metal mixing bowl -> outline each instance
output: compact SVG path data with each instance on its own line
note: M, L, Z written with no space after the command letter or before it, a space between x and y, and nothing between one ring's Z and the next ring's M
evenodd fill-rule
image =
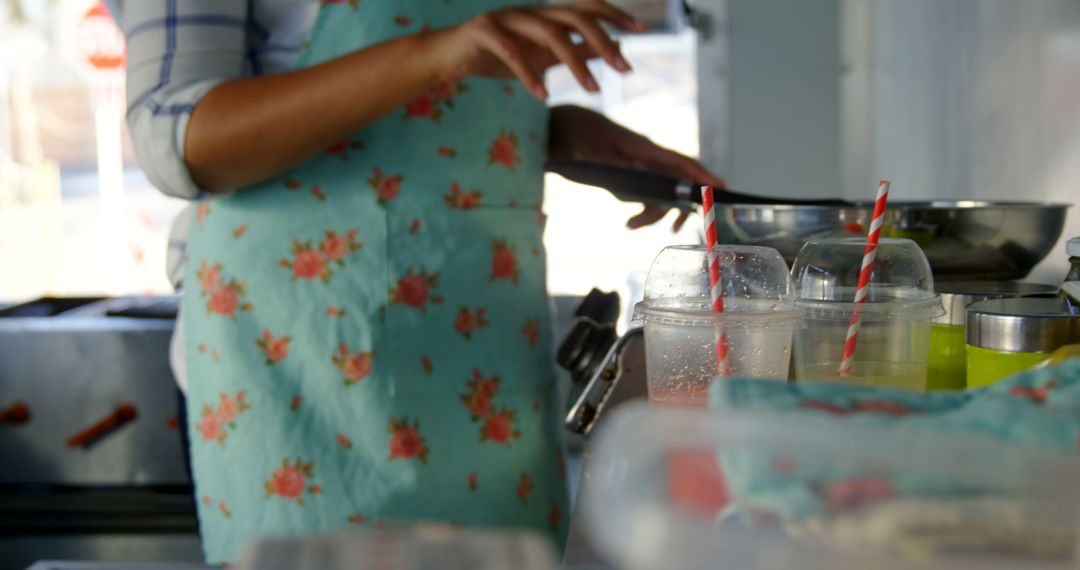
M1023 278L1050 252L1062 233L1069 204L964 201L904 202L889 201L881 236L910 238L923 248L937 280L1009 280ZM852 207L785 205L716 205L720 212L717 219L720 242L768 246L777 249L790 265L805 241L816 238L865 235L871 213L872 203L860 203Z

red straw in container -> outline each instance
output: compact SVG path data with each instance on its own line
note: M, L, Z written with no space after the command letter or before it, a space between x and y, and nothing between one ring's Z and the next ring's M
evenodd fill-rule
M859 275L854 302L858 304L865 303L868 295L868 290L883 220L883 216L886 206L890 184L888 180L880 180L874 204L867 242ZM858 334L861 327L861 315L859 311L855 311L852 315L844 345L844 349L839 371L841 375L846 376L851 375L853 368L853 359L857 343Z
M719 314L725 311L722 287L721 270L719 260L715 250L717 243L717 230L713 197L713 188L705 185L702 189L702 200L705 228L711 299L713 312ZM727 377L730 373L728 357L728 340L726 332L721 328L716 341L716 356L718 375Z

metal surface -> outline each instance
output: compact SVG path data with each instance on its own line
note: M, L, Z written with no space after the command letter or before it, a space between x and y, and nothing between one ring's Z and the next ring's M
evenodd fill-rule
M925 251L936 280L1009 280L1022 278L1052 250L1062 231L1069 206L1064 204L962 201L952 202L897 202L890 203L885 215L883 236L912 238ZM853 208L814 206L770 206L738 205L721 207L717 219L720 242L765 246L777 249L790 264L808 239L864 234L869 224L871 204L867 203Z
M966 334L966 344L978 347L1008 352L1050 352L1064 345L1080 341L1080 316L1067 314L1064 300L1058 298L1050 299L1025 298L1021 299L998 299L977 302L967 307Z
M569 322L567 330L556 352L556 363L570 374L570 379L573 387L578 388L591 378L596 368L617 338L615 326L620 310L620 302L618 293L606 293L594 288L577 306L573 313L573 320ZM557 319L562 315L555 314Z
M58 560L44 560L29 567L24 570L214 570L219 567L210 566L199 564L171 563L142 563L120 562L93 562Z
M0 318L0 409L21 401L31 410L28 422L0 425L0 484L115 485L189 485L177 422L178 395L168 362L168 347L173 328L171 320L123 318L45 318ZM127 401L137 409L137 418L107 433L88 447L68 448L68 439L105 418Z
M0 419L0 517L0 570L21 570L38 560L78 560L200 562L202 558L196 513L180 435L179 397L168 362L168 348L174 325L175 297L142 297L138 298L41 299L0 310Z
M1007 281L969 281L965 282L949 282L938 284L936 290L940 296L946 313L933 321L939 324L964 326L965 322L965 310L967 306L975 302L990 299L1026 297L1053 297L1057 295L1059 288L1053 285Z
M616 341L617 337L615 326L609 323L601 323L586 317L580 317L575 320L572 328L558 348L556 360L561 367L569 372L572 383L576 386L585 383L593 376L597 367L601 364L602 358Z
M42 488L13 491L0 487L0 570L21 570L38 560L92 560L118 562L201 562L203 555L199 539L194 502L187 488L125 489L114 488L99 490Z
M1064 228L1068 204L967 201L904 202L892 201L886 211L884 236L911 238L923 248L936 277L943 280L1007 280L1023 278L1053 249ZM730 190L716 193L717 220L720 242L777 248L790 264L808 239L841 235L865 235L872 211L872 202L848 203L833 199L810 200L769 197L736 193ZM689 183L662 174L581 161L548 161L546 168L574 181L605 188L622 200L666 202L684 208L701 202L699 192L686 192Z
M124 533L80 536L60 535L24 537L0 536L0 570L24 570L42 560L107 560L113 563L99 563L89 566L85 563L52 562L38 566L35 570L195 570L203 560L202 551L197 534L154 534ZM166 561L184 563L179 565L167 564L144 564L148 561Z
M641 201L665 203L678 207L687 207L702 203L700 188L709 185L701 182L690 181L659 173L632 168L579 160L550 160L545 163L546 170L560 175L572 181L607 189L622 201ZM714 190L714 204L789 205L854 206L854 203L836 198L809 199L801 198L783 198L741 193L729 188Z
M642 328L636 328L629 331L615 342L599 365L579 396L572 404L565 419L566 428L574 433L588 435L597 424L601 415L625 401L647 397L647 391L644 343L644 336Z

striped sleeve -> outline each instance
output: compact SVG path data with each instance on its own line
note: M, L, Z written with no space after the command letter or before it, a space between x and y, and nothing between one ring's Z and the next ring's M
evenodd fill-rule
M245 64L249 31L253 26L249 3L244 0L139 0L124 2L123 25L127 42L127 120L140 164L153 184L166 194L187 199L198 199L203 193L192 180L184 159L184 139L191 112L205 94L221 82L247 74Z

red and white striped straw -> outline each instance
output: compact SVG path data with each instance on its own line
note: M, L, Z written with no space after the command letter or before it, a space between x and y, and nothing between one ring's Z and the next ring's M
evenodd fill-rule
M869 285L883 221L883 216L886 206L890 184L888 180L880 180L875 199L866 246L859 275L854 302L858 304L865 303L868 296ZM853 370L853 360L858 336L861 326L861 315L859 311L855 311L852 315L844 345L844 349L839 371L842 376L849 376Z
M714 313L719 314L725 312L722 285L722 276L719 259L716 250L718 235L713 197L713 188L705 185L702 189L702 202L704 213L704 218L712 309ZM716 351L717 371L720 376L726 376L730 375L728 338L725 330L721 328L716 338Z

